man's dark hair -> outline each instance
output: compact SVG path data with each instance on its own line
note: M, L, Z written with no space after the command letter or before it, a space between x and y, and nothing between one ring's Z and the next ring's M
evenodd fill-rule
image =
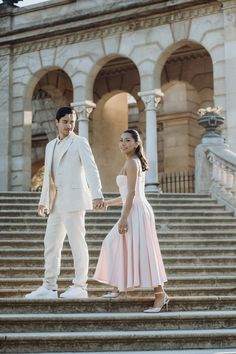
M58 121L67 114L72 114L74 112L73 108L69 107L62 107L59 109L58 110L56 114L56 118Z

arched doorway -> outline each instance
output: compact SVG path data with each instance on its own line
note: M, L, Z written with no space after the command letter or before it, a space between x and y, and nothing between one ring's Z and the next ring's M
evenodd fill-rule
M158 153L159 159L158 168L160 181L163 181L163 174L166 181L171 175L174 184L174 176L181 180L186 179L186 188L183 187L183 183L176 191L186 191L193 192L194 181L189 179L191 175L194 180L195 156L195 148L200 143L201 133L201 129L197 122L197 110L201 107L214 106L213 89L213 67L211 58L208 52L200 45L189 41L170 54L163 67L161 77L161 88L165 95L158 116L158 125L159 129L158 136ZM163 190L166 191L165 185ZM170 184L168 190L170 190Z
M42 184L43 169L45 148L47 142L56 137L55 120L55 116L57 109L61 106L68 106L73 100L73 89L71 81L67 74L61 69L56 69L49 71L41 77L34 89L32 97L32 147L31 151L32 161L31 170L32 184L31 186L32 190L39 190Z
M115 179L116 175L118 174L124 160L118 148L118 144L121 132L129 127L137 128L143 136L145 123L141 111L143 106L138 95L140 88L140 80L137 68L131 60L123 57L109 60L101 69L97 75L94 84L93 94L96 107L92 114L90 125L90 141L100 173L104 191L117 191Z

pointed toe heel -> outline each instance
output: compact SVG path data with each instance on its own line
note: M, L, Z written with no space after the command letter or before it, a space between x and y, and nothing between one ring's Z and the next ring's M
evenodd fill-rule
M144 309L144 313L159 313L162 309L162 308L166 307L166 311L168 312L168 309L169 299L166 293L163 294L165 294L164 296L163 303L161 307L152 307L145 310ZM162 294L164 293L162 292L160 293L155 293L155 295Z

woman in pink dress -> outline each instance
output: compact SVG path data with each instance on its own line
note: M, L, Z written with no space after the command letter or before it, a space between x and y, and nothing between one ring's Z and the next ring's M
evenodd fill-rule
M154 288L155 299L153 307L145 310L144 312L159 312L164 305L168 305L169 299L163 288L164 284L167 280L157 237L154 214L152 209L145 196L145 171L149 168L143 152L142 142L138 132L132 129L128 129L121 134L119 148L126 158L125 164L117 177L117 182L121 196L105 202L105 207L122 204L123 206L120 219L104 239L94 277L97 281L111 285L113 288L112 292L104 295L104 298L116 298L121 292L131 290L137 287L142 288Z

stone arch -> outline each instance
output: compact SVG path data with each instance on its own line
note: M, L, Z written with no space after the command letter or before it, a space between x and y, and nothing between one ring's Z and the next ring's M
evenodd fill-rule
M86 98L90 98L94 99L94 86L96 79L98 75L104 67L108 64L115 61L123 60L125 61L124 65L126 65L128 61L130 66L134 65L132 66L137 70L139 78L140 78L139 70L138 69L136 65L128 56L120 55L116 53L112 53L98 59L93 65L90 69L88 73L86 82L85 91L89 97ZM123 64L119 65L122 66L122 65ZM137 98L138 100L138 95Z
M119 140L120 132L131 126L142 130L144 122L141 118L143 105L138 94L140 87L140 79L138 70L134 63L125 57L116 57L104 62L107 63L99 70L93 84L93 100L96 104L96 108L92 114L90 124L90 141L100 171L103 187L105 191L111 191L116 189L115 176L122 164L123 158L119 152L117 145ZM129 100L129 94L133 97L132 104ZM109 165L113 166L112 170Z
M54 122L56 110L62 105L69 105L73 99L73 86L68 74L56 66L49 66L38 71L31 77L26 86L24 94L24 98L23 113L24 119L23 123L24 127L24 139L23 137L25 166L28 168L24 170L27 180L27 189L36 187L31 185L32 176L38 183L38 179L34 177L38 172L41 176L41 171L44 161L44 157L45 147L48 141L52 139L56 136L56 131Z
M181 48L186 48L187 51L193 48L193 50L201 50L206 52L212 60L211 56L208 50L200 43L193 41L184 39L179 41L175 43L170 44L168 47L164 48L160 56L159 56L154 69L153 78L154 82L153 83L153 87L161 87L161 76L164 67L169 58L173 56L174 53L181 51Z
M171 26L178 26L177 30L172 29L172 35L170 35L170 28L165 31L167 39L166 43L164 43L162 50L156 61L155 67L152 75L153 79L152 87L157 87L158 89L161 85L161 74L167 60L171 55L182 47L191 44L194 46L201 46L208 54L211 59L213 71L214 93L214 104L222 107L226 107L224 85L225 87L225 80L224 76L225 71L224 62L224 38L222 32L221 19L220 17L217 26L219 27L214 29L214 31L212 31L210 20L205 22L200 27L199 24L198 19L194 19L191 23L173 24ZM179 37L174 37L176 32Z

